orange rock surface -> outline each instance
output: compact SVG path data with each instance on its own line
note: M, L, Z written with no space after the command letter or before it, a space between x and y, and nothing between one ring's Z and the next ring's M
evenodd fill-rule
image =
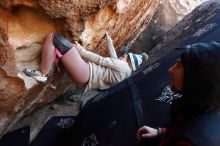
M37 108L45 104L49 101L62 94L68 89L74 86L67 74L63 71L53 73L46 84L39 84L32 78L26 76L21 72L25 67L39 68L42 44L48 33L57 31L68 37L81 42L87 49L103 55L107 55L106 44L103 38L106 31L108 31L113 40L114 44L118 50L122 49L128 42L132 40L145 24L148 24L153 15L156 11L160 0L83 0L85 1L77 0L2 0L0 2L0 78L0 135L6 132L8 128L25 115Z

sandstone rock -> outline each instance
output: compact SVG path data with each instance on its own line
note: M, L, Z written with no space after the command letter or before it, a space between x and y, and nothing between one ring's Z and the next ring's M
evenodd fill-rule
M220 5L220 1L218 0L209 0L198 7L189 14L183 18L183 20L176 24L164 37L163 41L162 41L156 45L156 46L153 50L149 52L150 58L147 63L146 65L151 63L155 61L165 55L170 51L181 45L184 41L193 36L193 37L200 36L201 34L214 27L216 25L212 24L204 25L204 27L198 29L198 25L199 26L207 22L208 22L208 20L214 16L214 14L218 12L219 10ZM204 21L201 20L206 20Z
M195 8L207 0L160 0L160 4L158 10L153 17L151 22L148 26L139 36L137 40L133 46L132 45L132 50L141 51L148 51L155 47L157 43L158 43L162 40L164 35L173 27Z
M0 135L7 131L7 129L22 117L28 113L41 106L59 95L64 93L69 88L74 86L68 76L63 70L61 65L61 72L52 73L47 84L39 84L33 79L24 75L22 71L25 67L39 68L41 49L43 42L48 33L55 31L59 32L72 40L76 40L79 41L88 49L103 55L107 54L105 41L103 38L106 31L112 36L114 44L118 50L124 46L128 42L134 38L144 25L148 23L157 9L160 0L105 0L107 1L99 0L19 0L0 0L0 7L0 65Z
M16 5L23 5L29 7L37 7L37 0L1 0L0 3L1 5L7 8L10 8Z

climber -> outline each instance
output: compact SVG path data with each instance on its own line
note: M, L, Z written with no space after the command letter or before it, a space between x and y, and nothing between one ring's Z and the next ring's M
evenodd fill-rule
M34 77L37 81L45 82L47 81L47 77L52 69L52 65L54 61L56 62L60 59L64 66L64 67L70 75L74 83L81 85L86 85L86 90L97 89L106 89L115 84L127 78L131 75L131 70L134 71L139 67L142 62L148 59L148 56L145 52L140 55L132 53L126 53L119 58L118 58L115 50L113 45L111 37L106 33L107 46L110 56L111 57L103 57L97 54L91 52L82 47L79 43L75 42L74 44L69 41L59 34L57 33L49 34L44 43L42 51L42 59L41 63L40 70L32 69L25 69L24 72L26 75ZM82 59L83 57L87 62Z

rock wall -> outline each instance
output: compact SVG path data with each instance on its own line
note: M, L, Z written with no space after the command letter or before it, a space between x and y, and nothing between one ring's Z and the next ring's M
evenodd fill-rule
M163 40L163 38L169 30L173 27L195 8L208 0L160 0L160 4L158 10L155 14L147 28L140 34L137 40L133 46L131 47L133 51L134 50L142 52L144 51L148 51L155 47L159 42Z
M22 72L25 67L39 68L42 44L48 33L56 31L61 33L70 39L71 41L76 40L82 43L83 46L90 50L103 55L107 54L106 46L104 38L104 34L107 30L113 39L113 41L118 51L127 43L134 38L144 25L148 24L153 15L156 11L160 0L82 0L0 0L0 7L0 79L0 135L7 131L7 129L22 117L37 108L45 104L49 101L61 94L62 94L68 89L74 86L68 76L63 70L61 65L61 71L59 72L52 73L47 83L45 84L39 84L32 78L25 76Z
M218 0L210 0L206 2L205 2L196 8L190 13L187 15L168 32L164 37L163 41L157 44L155 48L149 53L150 58L147 63L146 65L154 62L172 50L182 45L182 43L190 38L195 37L197 37L209 30L210 31L215 28L215 27L211 27L207 30L207 26L210 26L214 24L212 23L208 25L205 25L214 15L220 11L220 1ZM199 26L204 26L201 28L197 27ZM216 27L220 26L216 25Z

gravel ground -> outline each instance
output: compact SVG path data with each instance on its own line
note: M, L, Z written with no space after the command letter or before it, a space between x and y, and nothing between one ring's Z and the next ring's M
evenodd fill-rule
M12 131L26 126L30 126L31 133L30 134L30 140L32 141L36 136L39 132L43 126L51 117L56 116L77 116L82 106L90 99L95 96L98 92L92 91L91 92L83 93L83 90L85 89L80 88L78 89L69 90L72 91L67 94L69 95L64 95L52 102L47 104L47 105L27 116L22 119L12 127L9 131Z

